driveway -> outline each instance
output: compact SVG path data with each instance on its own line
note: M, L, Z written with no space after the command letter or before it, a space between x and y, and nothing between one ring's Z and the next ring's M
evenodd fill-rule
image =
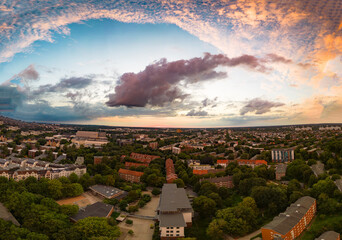
M152 220L141 219L129 217L127 219L133 220L133 224L129 225L124 222L119 223L118 225L120 228L123 233L124 231L124 238L120 238L120 240L151 240L153 235L154 229L150 229L150 224L154 225L154 221ZM132 235L126 234L129 230L133 230L134 234Z

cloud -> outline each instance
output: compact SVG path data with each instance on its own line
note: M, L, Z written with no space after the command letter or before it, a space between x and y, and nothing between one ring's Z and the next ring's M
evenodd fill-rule
M217 106L217 100L218 98L217 97L213 99L212 100L208 98L206 98L201 102L203 107L210 107L208 106L212 107L212 108Z
M274 102L266 100L263 100L259 98L255 98L250 100L249 100L245 106L240 110L240 115L244 115L249 112L253 113L254 112L259 115L266 113L271 111L271 109L277 107L283 106L286 104L279 102Z
M57 83L53 85L52 84L40 85L38 89L33 91L32 94L34 95L38 95L50 92L62 92L67 89L82 89L90 85L93 81L93 79L89 77L73 77L69 78L66 78L62 79Z
M21 105L24 98L24 95L17 90L17 88L8 86L0 86L0 112L15 111L17 107Z
M2 84L4 86L14 84L12 83L17 84L21 83L27 85L29 81L34 81L39 79L40 75L36 69L35 68L34 64L32 64L27 67L27 68L23 70L19 73L14 75L9 79Z
M125 73L120 78L119 84L115 88L115 93L109 96L109 100L106 104L112 107L120 106L135 107L144 107L148 104L152 106L162 106L166 103L171 102L178 99L183 100L187 95L183 93L176 85L183 80L188 84L196 83L202 81L227 77L227 74L223 72L216 72L215 69L220 66L232 67L239 66L246 66L251 69L264 73L267 69L258 58L248 55L244 55L234 58L230 58L222 54L213 55L207 52L203 58L193 58L189 60L181 60L169 62L164 58L148 66L142 71L138 73Z
M185 115L188 116L208 116L208 112L199 110L200 111L195 111L194 109L190 111Z

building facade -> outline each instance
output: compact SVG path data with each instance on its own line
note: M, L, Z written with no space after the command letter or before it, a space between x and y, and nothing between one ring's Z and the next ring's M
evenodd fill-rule
M262 235L262 239L265 240L281 239L284 240L293 240L299 236L307 227L313 218L316 212L316 200L313 198L308 196L304 196L288 207L285 212L280 214L272 220L273 221L261 228Z
M124 169L120 168L118 173L120 178L126 181L139 183L140 181L141 176L145 173L142 172L134 171L126 169Z
M271 153L272 157L272 162L280 163L284 163L291 162L295 159L294 149L292 148L288 148L290 149L272 149Z
M159 223L160 234L161 240L173 240L184 237L184 229L192 225L193 210L184 188L177 188L177 184L164 184L160 198L159 204L157 210L157 216Z

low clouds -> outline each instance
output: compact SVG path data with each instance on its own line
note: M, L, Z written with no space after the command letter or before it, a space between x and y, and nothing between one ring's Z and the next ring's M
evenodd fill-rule
M286 104L279 102L274 102L266 100L263 100L259 98L255 98L250 100L246 103L246 104L240 111L240 115L244 115L250 112L250 113L254 113L255 111L255 114L260 115L271 111L272 108L281 107L279 106L283 106Z
M200 116L198 117L204 116L208 116L208 112L199 110L200 111L197 111L193 109L194 110L189 111L186 115L187 116Z
M89 86L93 81L93 79L89 77L70 77L72 78L67 78L61 79L58 83L54 84L50 84L42 85L36 90L32 92L34 96L35 95L38 95L50 92L62 92L67 89L82 89Z
M21 105L24 98L24 95L17 90L17 88L8 86L0 86L0 112L15 111L17 107Z
M106 104L111 107L121 106L134 107L145 107L146 105L157 106L162 106L170 102L177 100L183 100L187 95L183 93L177 85L182 81L188 84L228 77L225 72L218 72L214 70L220 66L232 67L239 66L245 66L253 70L261 72L265 72L268 68L264 66L263 61L253 56L248 55L244 55L234 58L230 58L222 54L213 55L207 52L203 58L193 58L189 60L181 60L170 62L163 58L157 62L147 66L144 70L138 73L125 73L120 78L119 84L115 88L115 93L109 96L109 100Z

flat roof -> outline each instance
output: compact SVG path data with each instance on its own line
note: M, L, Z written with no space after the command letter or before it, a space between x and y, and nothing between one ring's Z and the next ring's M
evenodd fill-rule
M328 231L324 233L314 240L337 240L340 235L339 233L332 231Z
M94 185L90 187L90 189L107 198L112 198L112 196L120 193L120 195L125 193L126 192L122 190L111 186L99 185Z
M186 224L182 213L176 213L174 214L160 214L159 217L160 227L186 227Z
M189 200L187 196L184 188L177 188L177 184L164 184L162 189L162 193L160 198L159 207L158 209L161 211L177 211L180 209L191 209L192 212L192 207Z
M80 209L78 213L71 217L72 220L76 221L89 217L107 217L110 213L112 211L113 207L112 205L106 204L102 202L98 202L91 205L86 206L86 208L82 209Z

